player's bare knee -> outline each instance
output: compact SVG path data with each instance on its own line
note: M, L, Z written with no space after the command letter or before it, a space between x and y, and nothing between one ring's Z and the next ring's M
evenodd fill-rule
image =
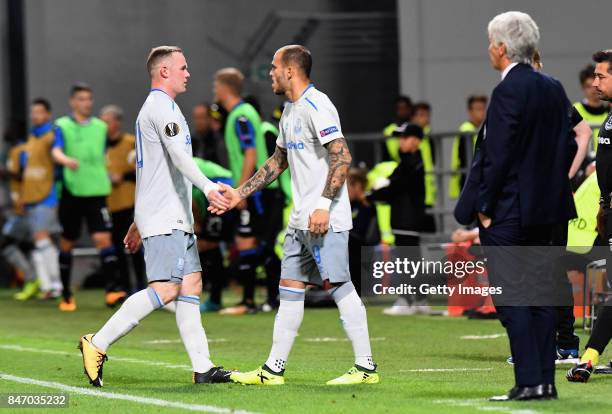
M69 252L73 250L74 246L74 241L62 238L60 241L60 250L63 252Z
M97 232L92 235L92 238L95 246L98 250L106 248L112 245L112 237L110 232Z
M301 289L305 289L306 285L305 283L300 281L288 279L281 279L279 283L280 286L284 287L288 287Z
M200 272L192 273L183 277L183 281L180 288L179 295L184 296L184 295L191 296L200 296L202 289L202 280Z
M180 289L181 285L175 283L169 282L155 282L150 284L150 287L154 289L157 294L164 304L166 304L175 300L179 294Z
M257 241L255 237L236 237L236 248L240 251L248 250L253 249L257 247Z

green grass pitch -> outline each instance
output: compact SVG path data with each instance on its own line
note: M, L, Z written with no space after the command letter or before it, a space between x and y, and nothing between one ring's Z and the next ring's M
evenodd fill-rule
M513 383L512 367L505 362L509 350L505 336L469 341L461 336L504 334L499 321L469 321L464 318L432 317L389 317L382 315L382 307L368 306L368 315L374 355L378 365L382 383L375 385L328 388L324 382L341 374L352 365L352 351L342 329L335 309L308 309L287 366L285 387L252 387L229 384L196 386L192 384L188 358L179 338L173 314L158 310L111 348L104 369L104 391L106 396L126 395L145 398L141 402L112 399L69 391L69 407L58 411L108 414L206 411L219 413L241 410L253 413L469 413L490 411L504 413L612 413L612 375L594 375L588 384L570 384L563 378L568 366L557 366L557 381L560 397L559 401L496 404L487 402L486 397L505 393ZM77 294L78 311L70 314L59 313L54 303L18 303L10 299L14 291L0 290L0 393L59 392L55 389L6 379L5 375L62 384L88 391L92 391L83 374L80 354L76 347L80 335L95 332L113 312L102 305L102 291L82 291ZM274 313L237 317L205 314L203 318L214 362L231 369L250 370L265 362L270 347ZM34 413L47 412L43 409L14 409L0 408L0 412ZM163 406L169 402L185 404L182 408ZM612 354L604 354L601 363L607 363ZM152 399L163 405L150 405ZM587 337L581 333L582 345Z

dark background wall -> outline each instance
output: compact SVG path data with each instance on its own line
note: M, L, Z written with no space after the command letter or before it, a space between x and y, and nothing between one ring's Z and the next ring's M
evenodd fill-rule
M384 123L387 115L373 111L373 107L387 106L398 88L397 31L395 20L395 1L389 0L379 2L314 0L305 2L230 0L132 0L128 1L110 0L24 0L26 13L26 30L28 98L43 96L51 99L57 116L68 112L67 96L70 85L76 81L88 82L94 89L97 109L106 104L117 103L125 109L128 123L132 123L148 91L148 78L144 67L147 54L152 46L163 44L179 45L185 50L192 77L188 92L177 99L186 116L195 103L212 98L212 75L218 68L236 65L250 74L246 92L256 94L262 101L264 111L269 112L281 100L272 95L267 74L267 67L275 50L284 44L302 40L311 48L314 57L313 80L338 105L345 131L375 130ZM349 19L329 20L327 12L368 12L373 10L389 13L363 16L360 20ZM268 16L282 14L277 20Z
M612 47L609 19L612 2L605 0L574 1L570 0L543 1L521 0L398 0L398 22L400 34L400 75L402 91L416 98L429 100L434 106L434 128L438 130L454 130L465 117L465 98L472 93L489 93L500 79L499 74L490 68L487 51L488 44L487 27L490 20L499 13L511 10L517 10L529 13L540 28L540 48L543 57L544 71L556 77L563 83L570 98L575 101L581 97L578 76L578 71L591 61L591 55L595 50Z

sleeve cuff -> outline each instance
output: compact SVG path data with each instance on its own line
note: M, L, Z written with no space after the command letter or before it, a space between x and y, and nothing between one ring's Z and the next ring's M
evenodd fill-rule
M204 188L204 193L207 198L208 198L209 193L214 190L219 190L220 186L217 184L211 181L211 182L206 184Z
M315 206L315 210L320 209L324 210L329 211L332 202L333 201L329 199L324 197L320 197L317 202Z

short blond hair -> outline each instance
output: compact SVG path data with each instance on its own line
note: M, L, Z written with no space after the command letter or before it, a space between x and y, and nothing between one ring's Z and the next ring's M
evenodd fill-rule
M173 53L183 53L183 51L180 47L176 46L159 46L151 49L147 59L147 70L151 76L154 68L164 59Z
M229 68L224 68L217 71L214 76L214 80L219 82L227 86L237 95L241 95L243 89L244 77L241 71L236 68L232 67L227 67Z

